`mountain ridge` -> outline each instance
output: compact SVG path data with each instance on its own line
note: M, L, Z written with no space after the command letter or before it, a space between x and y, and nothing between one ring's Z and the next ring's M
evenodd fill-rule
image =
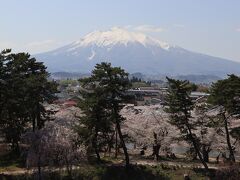
M88 34L79 40L67 45L45 53L37 54L36 57L45 63L51 72L63 71L89 73L94 68L95 64L104 61L110 62L115 66L120 66L130 73L140 72L146 74L155 74L178 75L196 74L224 76L229 73L240 74L240 63L225 59L194 52L185 49L178 46L169 45L168 43L153 38L141 33L128 31L125 29L113 28L107 31L95 31Z

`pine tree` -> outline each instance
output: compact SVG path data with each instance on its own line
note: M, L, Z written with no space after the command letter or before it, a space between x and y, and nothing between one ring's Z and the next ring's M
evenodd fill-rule
M206 162L204 160L200 151L199 142L197 141L199 141L196 135L193 131L195 129L194 125L196 124L192 121L191 111L194 109L194 105L189 95L191 94L192 88L191 84L187 81L184 81L171 79L167 77L169 87L167 96L166 101L167 106L166 110L170 115L170 123L178 128L180 131L183 139L191 144L204 167L207 172L208 170L208 166Z
M92 147L93 148L97 157L98 161L100 161L100 158L99 149L101 149L101 144L106 144L104 143L100 143L100 141L105 141L105 139L101 140L100 139L99 135L103 136L104 135L110 133L112 133L112 123L109 118L110 115L105 106L106 104L106 98L101 88L98 87L93 80L92 77L88 77L90 78L79 79L81 84L84 89L80 90L81 97L78 104L79 108L82 110L84 115L80 118L80 125L76 127L77 132L85 145L87 146L90 152L91 152Z
M0 100L0 117L1 129L5 136L7 141L11 143L13 149L18 149L18 143L20 139L20 135L24 132L27 127L27 123L31 122L34 131L35 127L35 121L38 128L42 127L46 118L45 108L43 107L43 103L52 101L54 98L54 94L57 90L57 83L48 81L48 77L49 75L43 63L37 62L35 58L31 58L30 54L24 53L11 53L11 50L4 50L0 55L0 71L1 75Z
M5 50L0 53L0 125L3 124L3 119L5 118L6 114L4 114L4 108L7 106L5 106L7 99L6 95L7 89L6 83L7 85L6 79L7 71L6 64L8 57L7 59L8 54L12 51L10 50Z
M127 167L129 164L129 158L126 145L125 144L124 137L121 131L121 123L124 119L120 114L120 110L122 109L125 95L124 94L126 90L130 87L130 83L128 78L128 74L122 69L118 67L112 67L110 63L106 63L104 62L96 65L94 71L93 69L92 74L88 81L92 83L93 86L97 86L98 92L100 92L101 93L96 95L99 97L103 97L104 101L105 102L100 104L104 107L108 114L108 119L109 119L108 123L113 124L115 125L116 131L119 137L121 145L123 149L125 157L126 165ZM90 115L89 118L91 117Z
M234 148L233 147L231 143L231 140L229 126L230 120L234 115L235 117L240 115L240 77L236 76L232 74L226 79L217 81L217 82L213 84L210 90L211 96L210 94L209 101L210 103L219 107L220 107L220 114L221 118L219 118L219 121L223 121L223 125L225 130L227 143L229 152L229 159L234 162L235 162Z

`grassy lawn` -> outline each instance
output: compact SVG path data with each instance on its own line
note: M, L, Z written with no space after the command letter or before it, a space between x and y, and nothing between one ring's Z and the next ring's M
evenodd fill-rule
M85 165L80 166L76 169L73 170L72 175L73 179L82 179L91 180L89 179L100 180L102 179L107 180L160 180L158 179L165 180L179 180L184 179L184 174L189 174L192 179L197 180L203 180L207 178L202 173L195 171L192 169L185 169L168 166L163 166L135 165L131 166L128 170L122 165L112 165L110 166L105 164L93 165ZM42 176L46 179L69 179L68 174L64 171L51 172L45 171ZM2 163L0 173L3 171L17 171L21 170L20 165L22 165L17 162L12 161L12 164L9 163L8 162L4 168ZM20 180L23 179L33 179L36 175L15 175L11 178Z
M133 165L128 169L126 169L122 160L121 156L117 158L109 157L105 157L102 163L98 164L94 162L90 164L82 164L74 169L72 173L72 179L82 179L91 180L89 179L100 180L102 179L107 180L160 180L179 180L184 179L184 174L188 174L192 179L197 180L205 180L206 178L203 172L189 168L184 168L180 166L173 166L161 164L155 166L145 165ZM26 175L24 173L21 175L17 175L13 172L19 171L25 171L23 160L14 156L10 154L0 155L0 180L2 178L1 173L8 172L9 176L4 176L5 179L16 179L20 180L25 179L32 179L36 178L36 174ZM59 179L69 179L68 173L64 170L56 171L49 172L49 170L44 170L43 175L44 179L52 179L50 180Z

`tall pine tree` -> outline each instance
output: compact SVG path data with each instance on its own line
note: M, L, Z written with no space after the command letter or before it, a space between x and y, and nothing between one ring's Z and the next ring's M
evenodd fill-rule
M130 87L130 83L128 78L128 74L122 69L118 67L112 67L110 63L104 63L97 64L92 72L91 77L86 81L91 82L91 86L96 86L95 88L94 101L90 102L90 106L93 106L94 103L99 102L98 100L102 97L104 100L99 105L105 110L100 113L95 113L95 116L91 111L90 115L86 116L91 119L93 114L94 118L93 122L98 122L97 117L105 112L107 113L107 117L108 121L105 121L111 124L115 125L116 131L119 137L121 145L123 149L125 157L126 165L127 167L129 164L129 157L123 135L121 129L121 124L124 119L120 114L120 110L122 109L125 95L125 91ZM93 98L89 98L90 101Z
M180 131L183 139L190 143L193 147L196 153L204 167L207 172L208 172L208 166L206 162L204 160L200 151L200 147L198 141L198 139L196 135L193 131L195 129L194 125L196 124L192 121L192 117L191 112L194 108L194 105L189 95L191 94L192 88L191 84L187 81L183 81L179 80L171 79L167 77L169 87L168 90L168 94L166 100L167 107L166 110L170 115L170 123L178 128Z
M211 96L210 94L209 101L210 103L219 107L220 109L220 116L219 121L223 122L223 126L225 130L227 146L228 146L229 154L229 159L234 162L235 160L234 149L232 145L231 140L229 125L232 117L239 117L240 115L240 77L236 76L232 74L226 79L217 81L217 82L213 84L210 90Z
M80 139L88 148L88 152L89 150L91 154L92 149L93 149L97 157L98 161L100 161L100 153L99 153L102 144L105 145L103 135L110 133L112 133L112 123L110 120L109 116L110 116L109 112L106 108L106 97L103 91L92 78L93 77L87 77L89 78L80 79L80 83L83 88L84 89L80 90L81 97L78 104L79 108L82 110L84 115L80 117L80 125L77 126L76 129L80 137Z
M1 131L5 134L6 140L12 144L13 149L18 149L18 143L20 139L20 135L24 132L27 127L27 123L31 122L33 130L35 130L35 127L40 128L42 127L46 118L46 113L44 108L43 103L47 102L51 102L55 98L53 93L57 92L57 84L48 80L49 75L43 63L38 62L27 53L11 53L11 50L6 50L0 53L0 81L1 85L0 90L0 115Z

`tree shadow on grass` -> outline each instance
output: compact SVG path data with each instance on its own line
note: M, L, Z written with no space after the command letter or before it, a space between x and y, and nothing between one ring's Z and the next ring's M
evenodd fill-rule
M206 173L205 169L201 168L193 168L193 171L197 174L201 174L205 176L211 178L209 179L214 179L215 178L216 170L214 169L209 169L209 171L210 172Z
M111 166L109 167L108 167L102 177L102 179L107 180L160 180L158 179L164 180L168 180L169 178L161 172L157 171L154 172L152 169L145 166L131 166L128 168L127 168L123 166Z
M10 152L8 153L0 156L0 168L13 167L24 167L24 162L23 157L22 159L19 155L12 153L14 152Z

